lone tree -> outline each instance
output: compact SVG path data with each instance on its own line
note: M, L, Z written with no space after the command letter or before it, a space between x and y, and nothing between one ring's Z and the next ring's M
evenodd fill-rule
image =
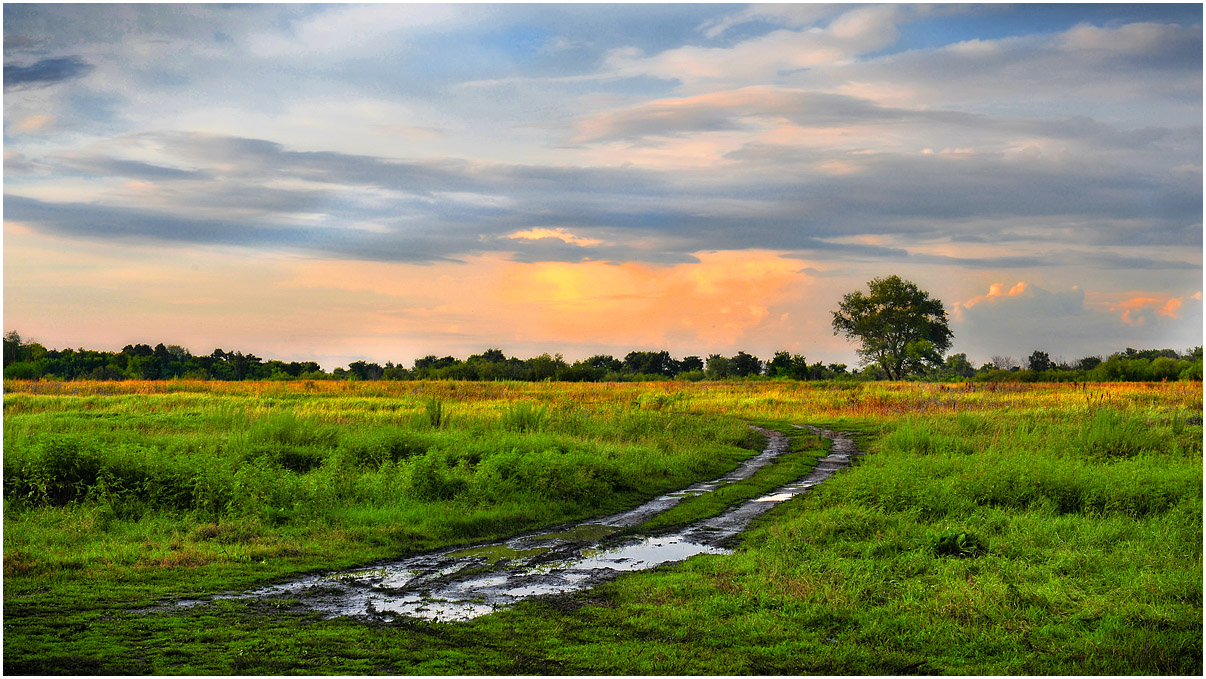
M873 364L880 366L891 380L898 380L911 373L921 373L928 367L936 368L943 365L943 355L950 347L953 335L948 326L946 314L941 301L932 298L913 283L894 275L884 278L876 278L869 282L869 295L856 291L845 295L838 310L833 312L834 334L842 334L863 344L858 351L864 365Z
M1030 356L1028 360L1028 366L1030 370L1037 372L1041 372L1053 369L1055 365L1046 352L1036 350Z

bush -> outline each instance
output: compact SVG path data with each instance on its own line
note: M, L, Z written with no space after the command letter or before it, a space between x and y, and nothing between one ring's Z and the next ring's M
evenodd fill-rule
M422 455L427 452L427 446L420 436L403 429L378 429L360 433L353 437L346 438L340 445L341 450L352 462L361 467L376 468L388 462L397 462L404 459Z
M446 454L436 449L427 451L423 456L414 458L409 467L409 488L412 495L417 499L425 501L451 500L468 486L466 480L449 467Z
M89 489L97 483L101 468L101 459L95 443L79 436L68 434L53 434L34 445L24 456L10 460L6 458L5 471L5 494L8 499L25 500L57 506L63 506L86 496Z

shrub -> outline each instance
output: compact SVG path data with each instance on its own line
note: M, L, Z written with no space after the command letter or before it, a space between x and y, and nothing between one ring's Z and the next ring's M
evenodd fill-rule
M446 454L436 449L427 451L423 456L415 458L410 464L410 473L409 486L411 493L416 499L427 501L450 500L467 487L466 481L454 470L449 468Z
M7 496L41 502L56 506L62 506L84 497L92 486L96 484L101 468L101 459L94 443L82 437L69 434L53 434L40 441L24 457L16 469L6 469L5 490Z
M368 431L345 439L340 445L340 449L356 464L362 467L376 468L387 462L397 462L404 459L421 455L427 451L427 446L420 436L402 429L382 429Z

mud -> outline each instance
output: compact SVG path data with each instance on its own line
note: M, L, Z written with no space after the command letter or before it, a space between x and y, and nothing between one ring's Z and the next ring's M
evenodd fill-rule
M702 520L673 533L650 536L634 536L621 533L674 506L686 497L707 493L735 481L746 479L791 448L787 437L777 432L759 429L768 438L765 450L726 476L658 497L632 510L552 531L531 533L500 542L434 552L354 571L310 575L293 581L238 594L220 595L214 599L265 599L287 601L329 617L348 616L392 620L402 615L439 621L468 620L531 597L558 595L592 587L625 572L647 569L699 555L732 553L726 546L755 519L779 503L805 493L839 470L849 467L860 453L847 434L797 425L832 441L831 450L808 475L758 498L742 503L715 517ZM176 605L191 606L202 601L181 601Z

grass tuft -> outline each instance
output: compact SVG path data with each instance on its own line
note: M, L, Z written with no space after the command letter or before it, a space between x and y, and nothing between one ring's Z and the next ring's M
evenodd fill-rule
M1082 450L1089 455L1105 458L1122 458L1131 457L1141 453L1162 451L1166 446L1162 436L1139 419L1125 415L1109 407L1097 411L1093 418L1083 425L1080 432L1079 443ZM1184 427L1176 427L1174 420L1173 432L1184 431Z
M930 535L930 541L931 549L935 556L977 557L982 556L988 551L986 543L974 534L954 529L949 529Z
M508 406L504 419L506 429L517 432L538 432L544 429L548 421L548 415L547 406L543 405L535 406L528 402L518 402Z

